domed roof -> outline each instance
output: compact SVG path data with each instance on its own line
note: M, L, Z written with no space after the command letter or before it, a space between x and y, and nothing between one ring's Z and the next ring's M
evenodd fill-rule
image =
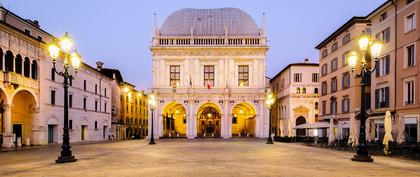
M224 36L227 30L228 36L255 36L259 35L259 30L257 25L250 15L240 9L234 8L206 9L194 9L189 8L183 9L174 12L168 17L167 17L160 30L160 36L190 36L192 32L194 36Z

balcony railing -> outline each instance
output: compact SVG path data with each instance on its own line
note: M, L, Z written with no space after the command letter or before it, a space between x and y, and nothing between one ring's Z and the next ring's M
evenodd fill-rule
M36 89L40 86L39 85L38 81L30 78L24 77L23 75L12 72L1 72L0 77L1 78L3 78L4 83L10 83L20 85L22 86L31 88Z

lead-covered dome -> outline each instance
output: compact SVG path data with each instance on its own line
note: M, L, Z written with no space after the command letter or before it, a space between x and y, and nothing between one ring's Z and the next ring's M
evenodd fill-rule
M226 32L230 36L259 36L259 31L258 27L256 23L250 15L240 9L234 8L206 9L196 9L186 8L188 9L183 9L173 12L170 16L166 18L160 30L160 36L190 36L192 32L194 36L224 36Z

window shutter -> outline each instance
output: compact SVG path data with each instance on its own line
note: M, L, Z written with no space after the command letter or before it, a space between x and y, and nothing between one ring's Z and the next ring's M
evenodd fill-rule
M377 65L376 70L376 77L379 77L380 75L380 67L381 69L380 64L380 60L378 60L375 64Z
M385 103L386 107L389 107L389 87L387 87L384 89L385 93Z
M379 89L376 89L375 92L375 108L378 109L379 107Z
M385 63L386 61L386 74L388 75L389 74L390 66L390 56L388 55L384 58L386 59Z

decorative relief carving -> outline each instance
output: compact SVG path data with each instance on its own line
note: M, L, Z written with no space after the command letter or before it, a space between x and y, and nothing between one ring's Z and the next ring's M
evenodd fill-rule
M264 55L265 57L267 49L262 47L260 48L235 48L213 49L195 49L191 48L179 49L172 49L168 48L166 49L162 49L152 48L153 57L154 56L251 56Z

